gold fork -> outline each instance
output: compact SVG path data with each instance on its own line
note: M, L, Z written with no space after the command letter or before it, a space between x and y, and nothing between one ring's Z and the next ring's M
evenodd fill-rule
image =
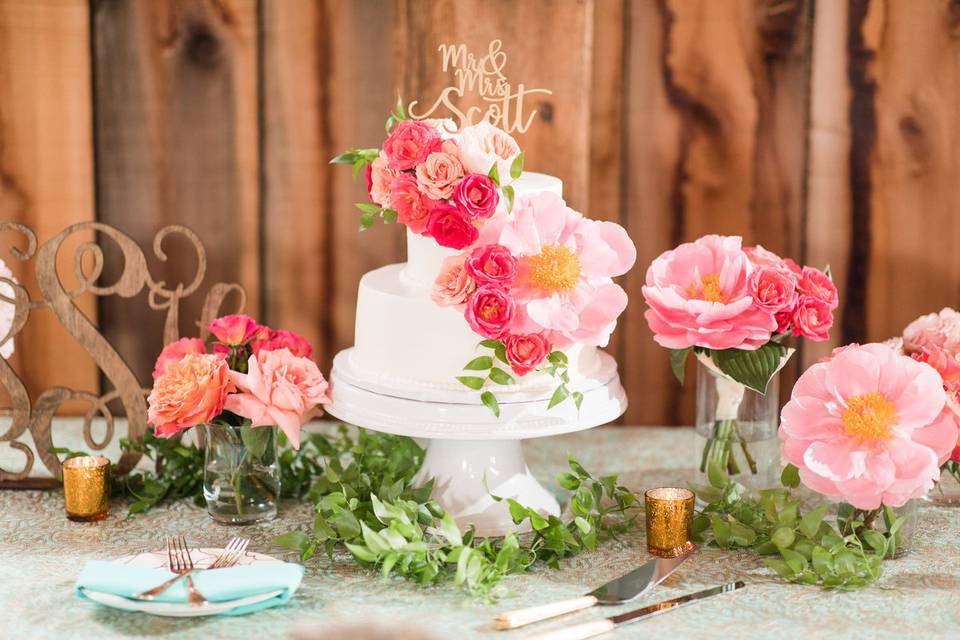
M170 570L178 575L153 588L134 596L136 599L151 600L167 589L180 579L186 578L188 589L188 602L194 606L201 606L207 601L196 588L190 575L196 571L228 568L234 566L238 563L249 544L249 539L238 537L233 538L226 547L208 567L204 568L195 567L188 547L183 536L168 540L168 565Z

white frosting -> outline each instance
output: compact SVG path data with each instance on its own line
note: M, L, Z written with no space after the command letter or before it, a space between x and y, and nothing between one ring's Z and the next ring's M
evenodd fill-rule
M439 246L433 238L415 234L407 229L407 262L401 277L408 283L429 288L437 277L444 259L457 253L455 250ZM534 172L524 172L518 179L511 183L515 193L515 200L524 195L530 195L546 191L550 191L562 197L562 182L559 178ZM502 199L497 212L502 213L506 211L506 204Z

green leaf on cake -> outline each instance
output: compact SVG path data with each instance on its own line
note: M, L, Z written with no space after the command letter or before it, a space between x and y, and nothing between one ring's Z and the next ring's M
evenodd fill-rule
M548 404L548 409L552 408L565 400L569 396L569 392L565 385L561 385L556 388Z
M479 344L484 347L492 349L495 349L498 345L502 345L504 343L502 341L494 339L483 339Z
M483 386L486 380L485 378L472 376L458 376L456 379L462 384L474 390L480 390Z
M581 407L584 397L582 392L576 391L570 394L574 401L576 407L579 411Z
M559 365L564 365L568 364L568 359L566 354L561 351L552 351L547 357L549 362Z
M389 209L383 209L381 213L383 219L386 224L392 224L397 221L398 214L395 210Z
M497 417L500 418L500 409L499 404L494 394L490 391L486 391L481 394L481 400L486 407Z
M507 203L507 209L508 213L512 212L512 208L514 203L515 193L513 187L507 184L502 190L506 199Z
M407 114L406 114L402 97L398 94L395 111L395 115L399 120L403 120L407 119Z
M480 356L475 358L466 364L463 368L465 370L472 370L481 371L490 369L493 365L492 357L487 356Z
M505 344L501 343L494 348L496 358L505 364L509 364L506 354Z
M370 203L356 203L355 206L356 208L365 213L370 213L375 215L380 213L381 207L377 205Z
M499 174L498 165L495 161L488 173L488 177L493 181L498 188L500 187L500 179Z
M788 348L778 343L770 342L753 351L748 351L736 349L716 350L711 352L713 361L720 370L734 380L762 394L765 393L769 382L772 377L781 367L791 352Z
M371 213L363 213L360 217L360 230L363 231L369 229L373 224L375 218L375 214Z
M516 383L515 379L510 374L503 370L498 368L492 368L488 377L494 382L501 385L510 385Z
M677 350L671 349L670 352L670 362L671 368L675 376L681 384L684 384L685 378L685 368L686 362L691 351L691 348Z
M519 178L523 170L524 162L524 156L523 152L520 152L515 159L511 165L510 170L510 174L511 178L515 180Z
M377 148L368 148L364 149L351 149L343 153L336 156L329 161L330 164L348 164L355 165L359 162L361 167L372 163L379 156L380 150Z

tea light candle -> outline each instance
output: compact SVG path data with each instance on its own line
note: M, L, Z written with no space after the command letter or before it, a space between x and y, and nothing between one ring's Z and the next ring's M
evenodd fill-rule
M101 456L83 456L66 459L62 464L63 480L66 515L71 520L85 522L101 520L108 516L108 482L109 460Z
M663 487L645 491L646 536L648 552L659 557L671 558L682 555L693 549L694 545L690 539L695 500L695 493L685 488Z

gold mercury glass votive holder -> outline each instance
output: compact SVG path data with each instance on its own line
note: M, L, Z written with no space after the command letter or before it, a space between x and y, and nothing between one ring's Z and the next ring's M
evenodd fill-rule
M669 558L680 556L692 550L694 546L690 538L695 501L695 493L685 488L663 487L647 490L645 494L646 535L648 552L655 556Z
M102 520L108 516L108 484L109 460L101 456L82 456L63 460L62 467L65 508L68 519L76 521L87 522Z

